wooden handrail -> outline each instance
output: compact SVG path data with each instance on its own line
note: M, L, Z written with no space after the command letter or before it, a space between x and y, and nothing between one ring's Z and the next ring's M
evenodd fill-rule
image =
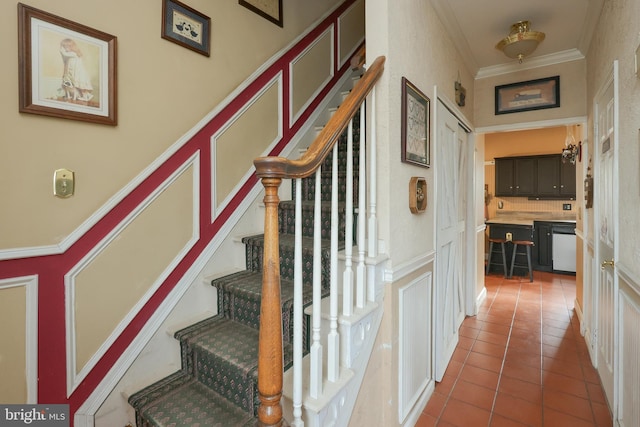
M280 157L262 157L254 160L257 175L261 180L265 190L264 202L265 206L265 217L262 289L259 341L258 376L258 388L260 404L258 411L258 426L287 426L282 416L281 398L282 394L283 375L282 320L280 304L280 267L278 213L279 198L278 189L283 179L305 178L314 173L319 168L373 88L384 70L385 57L378 57L363 75L349 94L302 157L296 161Z
M256 168L256 175L261 178L267 177L278 178L306 178L316 171L330 152L342 133L347 127L350 120L355 114L380 77L384 69L385 56L377 58L364 74L314 141L300 159L294 160L275 156L258 158L253 161Z

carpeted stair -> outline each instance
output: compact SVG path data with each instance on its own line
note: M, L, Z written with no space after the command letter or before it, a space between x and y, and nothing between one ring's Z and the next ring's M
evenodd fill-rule
M213 280L212 284L218 290L218 315L178 331L175 335L181 346L182 366L181 370L133 394L128 401L136 410L137 427L218 426L224 427L254 425L259 404L257 384L258 334L262 278L263 234L243 238L246 250L246 270ZM284 336L284 369L292 365L294 241L295 203L291 201L282 201L279 208L281 276L281 301ZM303 297L305 306L310 305L312 298L313 243L315 176L302 180L303 274ZM329 282L330 210L330 196L332 159L330 155L323 163L321 181L323 202L321 207L322 235L322 278L323 296L328 295ZM344 248L346 136L346 130L339 140L339 246ZM357 177L359 127L357 118L354 122L354 175ZM304 348L309 350L307 317L304 321ZM357 204L357 178L354 185L354 204Z

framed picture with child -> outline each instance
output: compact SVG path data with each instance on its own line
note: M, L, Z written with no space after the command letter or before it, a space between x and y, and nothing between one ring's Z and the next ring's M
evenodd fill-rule
M111 125L117 125L116 90L116 37L103 32L23 4L18 4L19 52L19 112Z

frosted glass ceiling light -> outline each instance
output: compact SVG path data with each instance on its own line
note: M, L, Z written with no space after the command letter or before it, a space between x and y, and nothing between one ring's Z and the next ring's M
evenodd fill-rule
M508 57L514 59L518 59L521 64L524 58L534 52L540 42L544 41L545 33L530 30L530 21L519 21L511 26L511 31L509 36L501 40L496 46L496 48L502 51Z

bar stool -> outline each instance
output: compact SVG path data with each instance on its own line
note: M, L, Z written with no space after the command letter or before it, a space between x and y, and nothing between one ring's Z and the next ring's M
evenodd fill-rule
M507 269L507 265L505 247L506 239L496 238L489 238L490 245L489 246L489 255L486 268L485 274L488 275L490 270L491 260L493 253L493 247L494 243L501 243L501 250L503 263L504 277L508 279Z
M526 247L527 265L529 274L530 282L534 281L533 280L533 274L531 256L531 248L534 244L534 241L524 240L513 240L512 242L514 246L513 251L510 270L510 277L514 276L513 275L514 266L520 266L524 267L524 265L516 264L515 263L518 247Z

